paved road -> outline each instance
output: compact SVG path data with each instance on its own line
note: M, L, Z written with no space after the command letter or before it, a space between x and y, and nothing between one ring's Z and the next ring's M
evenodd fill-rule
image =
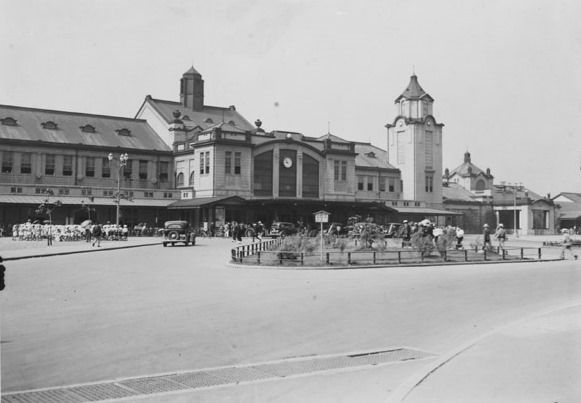
M223 366L265 362L293 357L314 356L360 351L375 351L404 346L435 354L428 360L229 387L202 390L183 395L152 396L149 401L189 401L195 393L195 401L383 401L424 368L470 341L534 314L581 303L581 272L576 262L534 263L426 268L367 269L335 271L240 269L228 265L230 240L201 238L195 247L149 247L8 262L8 288L0 294L2 334L2 391L7 392Z

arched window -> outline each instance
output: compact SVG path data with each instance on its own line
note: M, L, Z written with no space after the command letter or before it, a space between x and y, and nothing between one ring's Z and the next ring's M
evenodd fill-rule
M177 176L176 182L176 186L181 187L179 186L184 186L184 174L180 172Z
M480 191L485 190L486 186L486 182L482 179L479 179L476 183L475 190Z
M254 161L254 196L272 196L273 192L273 151L268 151L255 156Z
M192 187L193 187L194 183L194 171L192 171L189 177L189 186Z

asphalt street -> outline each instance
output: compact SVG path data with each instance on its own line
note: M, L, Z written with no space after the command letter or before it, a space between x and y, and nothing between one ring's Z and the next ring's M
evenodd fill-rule
M467 345L529 317L581 304L581 272L577 261L466 266L332 270L279 270L235 267L229 264L230 240L199 238L196 247L163 247L159 245L92 253L10 261L8 267L8 287L0 294L2 335L2 393L200 369L362 351L378 351L402 346L427 352L432 358L417 361L216 388L184 393L152 396L138 401L345 401L382 401L395 396L411 399L432 381L430 395L441 389L435 376L416 388L413 380L427 368ZM565 345L579 334L573 331L558 339ZM574 363L581 361L572 348ZM454 382L455 376L440 382Z

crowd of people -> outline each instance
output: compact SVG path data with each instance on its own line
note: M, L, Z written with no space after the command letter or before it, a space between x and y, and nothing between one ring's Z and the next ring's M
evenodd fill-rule
M46 240L50 246L52 241L60 242L75 241L82 241L91 242L94 238L93 234L94 228L97 224L90 223L85 225L75 224L64 225L58 224L48 224L32 223L30 219L27 223L15 224L10 228L12 241L35 241ZM129 233L127 225L118 225L108 223L104 225L98 225L100 230L99 239L110 240L127 240Z

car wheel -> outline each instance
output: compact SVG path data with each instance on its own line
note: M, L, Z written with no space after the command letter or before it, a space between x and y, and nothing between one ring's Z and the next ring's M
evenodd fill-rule
M163 247L167 247L167 243L165 242L163 242Z

